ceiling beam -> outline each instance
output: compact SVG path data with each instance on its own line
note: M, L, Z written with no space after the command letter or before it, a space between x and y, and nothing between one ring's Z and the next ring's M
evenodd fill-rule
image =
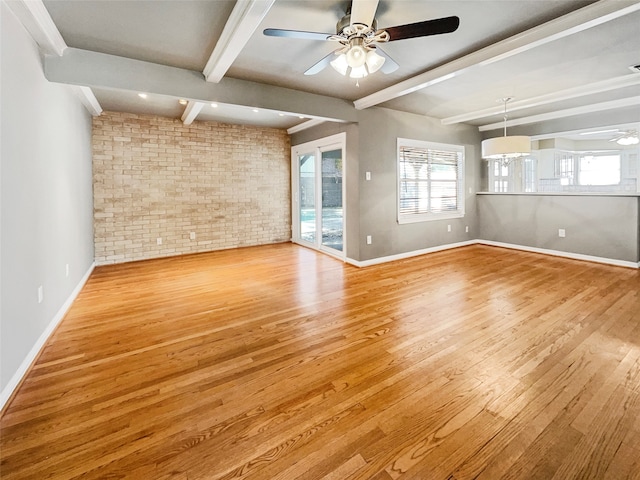
M83 86L76 86L72 85L71 87L76 95L87 109L92 116L100 116L103 110L93 92L89 87Z
M61 57L68 47L62 36L46 8L41 0L16 0L6 3L14 13L33 39L38 45L40 49L43 53ZM85 86L74 86L72 90L92 116L99 116L103 110L92 90Z
M206 81L217 83L221 80L246 44L273 4L275 0L237 0L236 4L212 53L203 71Z
M17 0L6 3L18 18L44 53L61 56L68 47L46 8L41 0Z
M568 130L554 131L549 133L534 135L530 137L532 141L550 139L559 137L563 137L583 134L590 131L600 130L604 127L592 127L588 128L585 128L573 130ZM630 125L631 124L624 123L620 124L607 124L606 129L628 130L633 128L640 129L640 124L631 128Z
M205 104L206 103L200 102L189 101L181 118L184 125L191 125Z
M294 126L286 130L289 135L308 129L326 122L326 120L322 119L313 119L306 121Z
M508 103L508 110L510 113L515 111L558 102L570 99L604 92L636 85L640 84L640 74L627 74L621 76L559 91L543 95L517 101L512 101ZM504 110L504 106L502 105L475 111L442 119L441 124L448 125L465 122L472 120L503 114Z
M45 77L54 82L92 87L143 92L193 100L205 103L217 102L281 112L286 111L313 118L319 117L331 121L357 122L358 118L352 103L346 100L233 78L224 78L218 83L207 83L200 72L173 67L122 57L72 48L68 48L62 57L47 56L44 60Z
M476 68L494 63L554 41L577 33L634 12L640 10L640 1L635 1L631 4L615 0L601 0L592 4L489 46L462 57L357 100L353 103L358 110L363 109L412 93L430 86L470 72Z
M507 127L521 125L536 123L560 118L597 112L614 109L640 105L640 96L636 96L626 98L562 110L510 120L506 122ZM498 122L478 127L480 132L499 129L504 127L504 122Z

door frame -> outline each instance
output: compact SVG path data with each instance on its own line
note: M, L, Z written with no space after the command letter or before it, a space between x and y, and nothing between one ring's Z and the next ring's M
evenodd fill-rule
M346 231L347 219L346 198L346 133L343 132L291 147L291 193L292 209L292 242L317 250L343 260L346 259L347 238ZM342 251L322 245L322 168L321 159L323 151L342 150L342 235L343 240ZM299 180L300 176L299 156L305 154L314 154L316 176L315 181L316 229L316 239L315 243L302 240L300 232L300 208L299 204L300 186Z

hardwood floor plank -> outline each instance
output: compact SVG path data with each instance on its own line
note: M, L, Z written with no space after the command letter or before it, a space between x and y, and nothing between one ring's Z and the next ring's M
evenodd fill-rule
M630 418L633 422L640 414L640 396L631 394L625 387L619 386L615 390L602 410L601 414L578 444L573 452L554 473L553 479L580 477L585 478L602 478L608 469L630 426Z
M635 447L639 444L638 443L637 441L629 444L624 444L620 446L606 472L604 478L606 480L613 480L624 479L635 480L640 479L640 449Z
M328 474L322 477L322 480L342 480L348 478L353 474L360 468L366 464L366 463L360 454L350 458L350 459L335 470ZM310 478L316 478L315 476Z
M632 373L632 369L635 365L636 371L640 362L640 347L630 348L627 354L624 358L608 376L583 410L580 415L571 425L571 427L583 433L587 433L590 427L599 415L614 391L616 386L627 380L627 376Z
M283 244L97 267L0 418L0 475L1 479L45 478L90 480L106 478L157 479L398 479L637 478L640 428L640 271L476 245L359 269L322 254L290 244Z

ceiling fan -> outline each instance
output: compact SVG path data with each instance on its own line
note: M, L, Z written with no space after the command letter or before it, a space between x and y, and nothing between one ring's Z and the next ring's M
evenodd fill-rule
M339 43L340 47L323 58L304 72L305 76L317 74L330 64L338 73L357 79L364 77L379 70L386 74L392 73L400 66L380 48L380 44L392 41L454 32L459 27L459 17L453 16L390 27L378 30L375 14L380 0L352 0L352 6L337 23L335 34L268 28L263 31L264 35L312 40L331 41Z
M640 143L640 139L637 131L633 130L628 130L630 131L621 132L615 137L608 141L614 142L620 145L625 146L636 145Z

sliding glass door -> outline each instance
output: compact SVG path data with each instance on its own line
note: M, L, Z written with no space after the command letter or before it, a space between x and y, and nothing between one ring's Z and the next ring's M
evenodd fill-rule
M344 170L343 166L344 150L344 133L292 148L292 179L293 193L292 197L293 227L293 241L340 257L344 259L345 245L344 227L345 223L343 203L344 193Z
M342 191L343 187L342 178L342 149L335 149L321 152L321 206L321 230L322 234L321 243L325 247L334 249L343 252L344 225L343 212L343 202Z
M298 191L299 205L297 212L298 213L299 239L308 243L315 244L316 240L317 225L316 204L316 158L314 153L305 153L298 156L298 165L299 169L298 173L299 185Z

